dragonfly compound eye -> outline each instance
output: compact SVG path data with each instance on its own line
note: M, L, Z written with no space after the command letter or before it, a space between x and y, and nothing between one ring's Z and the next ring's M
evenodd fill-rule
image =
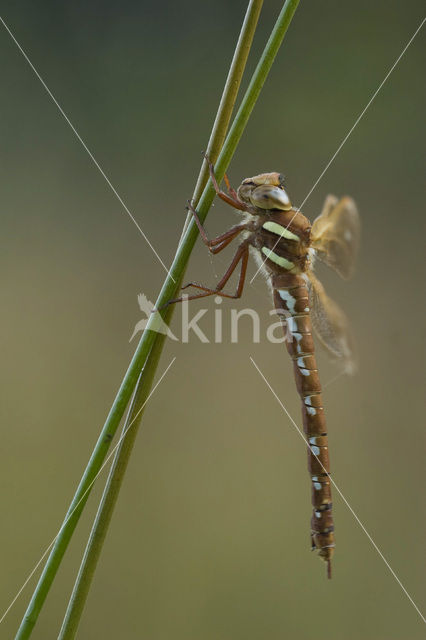
M253 190L250 196L250 199L253 205L262 209L277 209L287 211L291 209L292 207L290 200L285 190L281 188L265 184L266 185L261 185Z

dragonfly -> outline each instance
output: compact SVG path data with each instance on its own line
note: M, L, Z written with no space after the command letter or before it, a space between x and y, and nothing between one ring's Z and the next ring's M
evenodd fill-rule
M286 339L285 343L293 365L295 382L301 401L303 425L308 454L308 466L312 487L311 546L327 564L327 575L331 579L331 562L335 547L329 460L328 437L312 329L332 357L339 359L345 372L352 373L355 368L353 339L345 314L326 293L323 286L314 273L314 264L317 259L325 263L346 280L352 275L359 244L360 222L358 211L353 199L347 196L340 199L333 195L327 196L321 213L312 224L291 202L285 187L285 178L278 172L263 173L243 180L236 192L230 185L228 177L224 176L227 192L221 190L216 179L213 166L206 156L212 183L218 197L242 214L242 222L211 240L190 201L187 208L192 212L202 240L212 254L218 254L239 236L240 243L228 268L214 289L192 281L182 288L197 288L198 293L169 301L173 303L216 295L236 299L241 297L246 277L248 260L251 253L266 279L272 294L276 311L282 319ZM239 275L235 293L227 293L223 289L239 266Z

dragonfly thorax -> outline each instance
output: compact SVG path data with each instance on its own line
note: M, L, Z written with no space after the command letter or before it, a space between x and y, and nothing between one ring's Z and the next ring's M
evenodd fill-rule
M305 272L308 265L310 242L310 234L311 226L309 220L299 211L292 209L288 211L276 211L264 212L255 219L256 228L250 239L252 246L257 249L261 257L262 270L265 275L278 275L284 272L299 274Z

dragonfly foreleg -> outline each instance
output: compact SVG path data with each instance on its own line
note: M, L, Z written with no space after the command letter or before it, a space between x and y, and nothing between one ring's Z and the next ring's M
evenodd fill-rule
M235 200L239 201L237 193L231 186L228 177L226 173L224 175L224 179L228 192L234 200Z
M245 280L249 253L248 244L244 242L239 246L231 263L224 275L218 283L216 288L210 288L195 282L191 282L182 287L182 290L192 287L202 290L204 293L183 297L169 301L167 304L172 304L186 300L192 300L200 298L207 297L214 295L233 299L237 299L241 297ZM241 268L239 276L237 288L235 294L229 294L222 291L223 288L226 284L237 267L241 261Z
M216 177L214 173L214 169L213 165L207 155L204 156L208 164L209 172L212 183L217 195L225 202L235 208L244 211L248 211L246 205L239 200L236 191L231 187L228 179L225 174L225 181L230 194L229 195L222 191L218 185Z
M247 224L236 225L224 233L211 240L208 237L206 230L201 222L195 209L190 201L188 203L187 208L191 211L200 233L200 235L204 243L214 255L223 249L240 233L248 228Z

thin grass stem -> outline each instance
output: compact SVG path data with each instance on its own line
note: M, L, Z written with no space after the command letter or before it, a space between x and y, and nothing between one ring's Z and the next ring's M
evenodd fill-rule
M75 637L81 618L117 500L144 411L164 344L165 335L161 333L155 341L136 388L122 433L123 440L117 450L105 487L68 605L59 635L57 640L70 640ZM207 148L207 155L215 162L224 141L254 36L263 2L263 0L251 0L249 3L213 126ZM203 160L191 202L196 206L208 179L207 161ZM169 306L164 321L169 325L175 306ZM189 213L182 233L183 237L191 218Z
M151 315L107 418L57 537L17 633L15 640L24 640L30 636L73 533L86 503L93 483L106 456L111 440L115 434L142 370L156 341L161 337L155 330L155 314ZM215 165L215 172L220 182L232 158L255 104L299 2L299 0L286 0L273 29L222 148ZM190 256L199 233L193 219L189 224L179 245L174 259L156 302L156 309L163 309L169 300L175 298ZM204 188L197 209L200 220L204 221L215 195L213 187L210 180ZM167 317L167 309L161 312L163 319ZM150 376L151 372L144 369L145 375Z
M126 471L128 463L144 413L146 403L149 396L156 370L164 345L165 335L161 334L155 342L141 375L130 406L122 433L120 437L121 441L114 458L87 544L59 634L57 640L68 640L75 638L90 589L94 575Z
M263 0L259 1L251 0L248 6L230 67L207 147L207 154L213 164L215 164L224 141L241 82L262 7ZM207 161L203 160L192 198L192 203L195 208L198 203L209 177ZM182 234L182 239L191 219L192 215L188 211Z

